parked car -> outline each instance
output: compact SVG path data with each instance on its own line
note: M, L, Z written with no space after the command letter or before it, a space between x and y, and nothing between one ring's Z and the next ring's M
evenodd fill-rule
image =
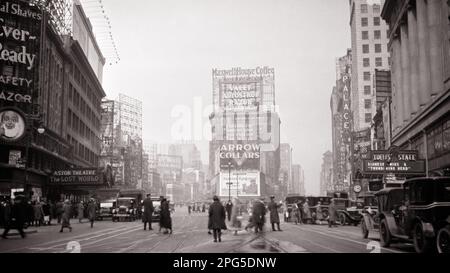
M116 202L116 206L113 210L113 217L112 215L113 222L118 221L134 221L137 217L136 198L130 197L119 197Z
M113 212L116 202L116 200L106 200L101 202L100 201L99 209L97 213L97 220L102 220L105 218L113 218Z
M362 216L361 214L362 208L358 208L355 203L354 206L351 201L347 198L334 198L337 210L338 219L340 224L343 225L352 225L356 226L360 223Z
M383 247L389 247L391 243L395 240L412 242L417 253L423 253L436 250L442 253L450 253L449 248L450 220L450 177L443 178L417 178L408 180L403 184L403 189L395 190L395 194L386 194L385 190L376 194L379 202L380 218L380 240Z

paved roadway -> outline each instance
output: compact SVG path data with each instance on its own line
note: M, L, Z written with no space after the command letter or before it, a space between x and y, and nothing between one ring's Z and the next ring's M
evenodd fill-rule
M73 232L67 230L59 234L59 226L54 225L45 227L34 228L38 232L29 234L25 239L13 235L6 239L0 239L0 253L59 253L64 252L101 253L287 253L369 253L373 251L384 253L401 253L414 251L411 244L395 244L388 249L379 247L378 234L373 234L367 239L362 239L359 227L350 226L331 228L327 226L309 225L297 225L289 223L281 223L282 232L272 232L266 223L266 232L260 235L242 230L236 236L230 231L224 231L221 243L214 243L212 236L207 233L207 215L204 213L188 215L186 208L178 208L173 215L173 235L158 233L158 225L153 223L154 231L143 231L143 224L139 221L114 223L109 220L95 222L93 230L87 222L79 224L77 219L72 220Z

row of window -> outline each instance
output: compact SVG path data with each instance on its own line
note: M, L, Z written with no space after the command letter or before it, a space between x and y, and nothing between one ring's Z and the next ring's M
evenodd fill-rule
M426 148L425 150L424 138L421 136L411 142L411 149L416 150L419 152L419 158L426 158L426 149L428 152L428 158L433 159L442 155L450 152L450 119L442 124L436 127L427 134L427 139Z
M92 110L82 97L77 91L75 87L70 84L69 85L69 101L73 102L73 104L96 128L100 128L100 121L95 114L94 110Z
M368 27L369 25L369 18L365 17L362 17L361 20L361 26L364 27ZM373 17L373 26L380 26L381 24L381 18L379 17Z
M94 132L70 109L68 109L67 120L67 126L84 138L89 140L92 144L94 146L98 145L98 140Z
M381 6L378 4L373 4L372 7L373 13L377 13L377 14L381 12ZM361 4L360 9L361 9L361 13L368 13L368 4Z
M376 57L375 60L375 66L378 67L382 67L383 65L383 61L381 57ZM370 58L363 58L363 66L366 67L370 67Z
M368 44L363 44L362 47L362 52L365 54L369 54L370 52L370 45ZM374 47L374 52L377 53L382 53L382 45L380 44L375 44Z
M93 105L98 109L100 109L101 105L101 98L98 97L93 90L93 89L89 83L88 83L79 69L76 65L74 65L70 68L76 83L81 87L81 89L87 96Z
M74 138L69 135L67 135L67 139L74 149L72 153L85 161L90 163L95 166L98 165L98 156L92 151L91 150L80 143Z

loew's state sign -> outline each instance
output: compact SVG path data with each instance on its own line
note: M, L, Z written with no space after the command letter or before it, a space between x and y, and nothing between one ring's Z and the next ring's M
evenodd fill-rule
M79 186L84 185L89 186L102 185L103 181L101 172L97 169L73 169L69 170L58 170L53 173L50 178L50 184L55 185L75 185Z

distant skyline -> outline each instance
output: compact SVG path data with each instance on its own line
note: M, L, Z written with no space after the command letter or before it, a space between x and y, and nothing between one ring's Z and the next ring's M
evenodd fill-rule
M191 109L193 116L198 116L195 111L201 110L199 119L192 118L192 138L198 137L198 130L206 130L208 123L208 106L212 104L212 69L217 68L229 69L234 67L251 68L268 66L275 68L276 101L281 117L281 140L293 147L293 163L300 165L304 168L307 194L319 194L322 155L332 147L330 101L331 92L336 80L335 58L345 55L351 45L348 0L318 0L313 1L299 0L233 0L229 1L209 0L143 0L115 1L111 0L103 2L113 28L113 33L121 58L120 63L105 67L103 85L108 98L115 99L120 92L143 101L143 139L163 144L177 142L172 137L171 128L180 118L174 109ZM195 140L201 152L204 163L208 163L208 139Z

